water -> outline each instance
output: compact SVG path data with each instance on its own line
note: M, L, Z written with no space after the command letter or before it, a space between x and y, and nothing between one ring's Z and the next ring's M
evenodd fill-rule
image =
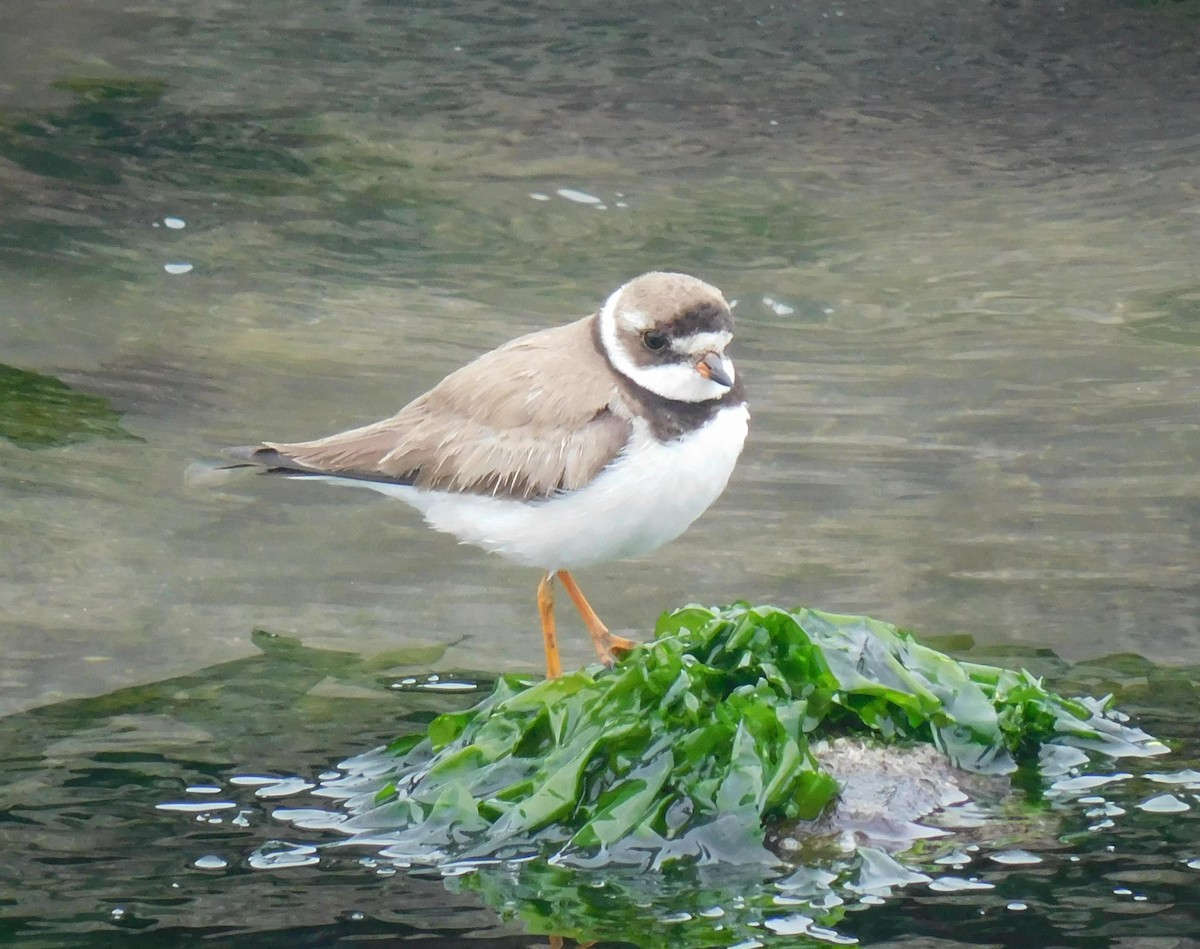
M278 700L316 703L292 744L261 734L209 776L152 747L191 748L198 736L157 719L111 725L105 695L253 658L252 629L292 635L352 660L394 649L412 677L538 668L532 576L424 530L413 515L371 495L255 480L218 489L187 483L183 472L229 443L318 435L386 415L474 355L518 333L589 312L616 284L649 267L678 267L706 277L739 301L735 357L752 395L752 438L727 494L683 539L639 563L601 566L580 580L615 631L642 636L660 611L684 602L773 601L872 614L931 633L961 631L996 650L1048 647L1073 660L1131 652L1165 664L1200 664L1198 386L1200 186L1195 3L769 5L305 2L131 4L53 0L0 11L0 527L5 552L0 597L0 713L48 706L87 737L76 751L118 757L35 781L90 790L61 823L63 846L112 855L97 809L143 846L83 870L113 901L82 885L57 894L90 921L128 897L136 873L157 881L210 851L179 846L178 826L152 808L192 782L269 769L306 779L393 729L375 682L315 701L304 687ZM212 707L208 735L252 735L262 707L252 695L242 707ZM462 897L462 928L497 940L495 915ZM564 612L564 661L587 661L591 646ZM402 893L417 907L452 900L437 882ZM273 884L254 874L236 899L269 901ZM364 713L341 731L321 724L347 702ZM73 917L41 901L49 932ZM941 897L921 926L949 925ZM27 878L51 882L75 856ZM1163 696L1167 737L1183 734Z
M473 702L472 695L390 686L406 677L400 657L359 658L260 635L261 654L180 677L0 718L0 758L6 765L0 796L0 941L31 947L143 945L171 946L199 938L218 946L349 945L372 938L434 946L545 946L545 933L612 945L709 947L752 938L775 946L770 933L806 932L824 943L856 939L865 946L940 939L946 944L1137 945L1142 936L1194 946L1200 864L1200 736L1193 712L1200 670L1132 666L1123 658L1080 665L1060 679L1065 690L1079 693L1106 682L1143 724L1180 745L1172 756L1120 762L1132 766L1123 780L1029 787L1026 803L1045 797L1044 807L1010 804L979 826L966 821L955 837L900 867L879 853L854 880L838 879L838 867L789 872L760 867L715 867L695 876L608 870L578 872L526 862L410 871L371 846L341 847L334 804L309 792L317 783L335 778L337 761L420 727L432 714ZM1139 806L1165 794L1187 803L1185 812Z

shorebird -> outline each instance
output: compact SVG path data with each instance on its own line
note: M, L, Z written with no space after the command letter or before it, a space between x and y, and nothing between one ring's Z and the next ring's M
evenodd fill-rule
M580 613L602 663L637 644L611 633L588 603L570 571L645 554L679 536L724 491L747 436L749 414L740 380L726 351L734 328L729 305L717 288L686 274L650 271L614 290L596 314L514 339L451 374L388 419L311 441L273 442L229 450L234 458L273 473L370 487L413 505L432 527L508 559L544 571L536 592L549 678L561 674L554 609L554 582L560 581Z

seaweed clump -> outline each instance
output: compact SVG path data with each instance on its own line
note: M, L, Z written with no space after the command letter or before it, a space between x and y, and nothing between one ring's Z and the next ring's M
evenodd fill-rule
M560 866L776 863L763 844L764 824L817 818L838 795L838 783L822 769L809 746L816 738L855 734L890 744L932 743L960 768L983 774L1007 774L1049 750L1112 756L1157 754L1166 748L1112 709L1108 699L1064 699L1027 672L957 661L888 624L863 617L738 604L720 609L690 607L662 616L653 641L635 649L611 671L598 666L537 683L513 675L499 679L492 694L474 707L437 716L426 730L342 764L346 776L322 786L321 795L344 799L350 818L338 828L377 845L395 860L426 863L543 857Z

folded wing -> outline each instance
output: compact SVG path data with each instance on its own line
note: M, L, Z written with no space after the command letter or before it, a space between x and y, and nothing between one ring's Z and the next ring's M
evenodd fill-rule
M296 443L265 442L261 447L233 451L240 459L271 468L408 484L430 489L500 496L528 500L582 487L619 454L630 436L630 423L612 410L619 392L611 370L593 344L590 318L523 337L487 354L454 373L389 419L324 438Z

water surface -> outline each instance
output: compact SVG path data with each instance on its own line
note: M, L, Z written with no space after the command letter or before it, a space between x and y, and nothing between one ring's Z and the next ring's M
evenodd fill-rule
M800 879L766 866L713 867L697 875L632 873L614 867L576 873L535 864L481 867L463 876L399 867L371 847L340 848L341 835L297 820L297 809L338 809L310 791L346 757L418 729L436 713L472 704L490 684L483 676L455 675L456 692L422 670L426 656L394 653L369 658L309 648L276 636L258 635L260 654L180 677L0 718L0 753L6 769L0 792L0 939L24 946L174 946L197 939L219 946L351 945L376 939L433 946L536 946L555 933L612 946L726 946L760 932L766 945L796 945L777 937L825 870ZM906 862L909 874L924 873L928 882L863 895L840 890L849 907L830 901L837 937L880 946L940 938L943 945L1036 944L1088 947L1138 945L1143 934L1194 946L1200 866L1200 737L1193 713L1200 673L1119 657L1069 667L1052 656L1028 653L1009 659L1051 676L1068 693L1116 691L1123 707L1154 733L1173 738L1173 755L1092 768L1084 778L1030 783L982 832L967 830Z
M739 305L735 356L751 395L753 434L727 493L685 538L642 561L589 570L580 581L615 630L644 636L659 612L685 602L769 601L867 613L933 634L961 630L991 648L1048 647L1073 660L1133 652L1167 665L1199 663L1200 294L1195 251L1200 235L1200 112L1194 3L712 4L265 2L47 3L8 6L0 16L0 526L5 541L0 599L0 712L71 707L73 727L109 728L94 706L56 705L253 658L252 630L264 629L356 657L399 648L420 672L534 670L540 666L531 575L424 530L414 515L370 494L253 480L216 487L187 482L188 466L233 443L320 435L388 414L473 356L519 333L589 313L617 284L648 268L682 268L720 285ZM343 705L332 700L297 725L306 753L274 738L206 775L217 782L238 766L312 775L394 723L366 713L336 736L319 725ZM126 787L165 773L136 721L132 740L81 779L134 808ZM81 803L66 834L100 881L111 875L93 809ZM138 859L178 851L177 828L152 824ZM566 662L588 660L588 641L564 614ZM150 804L179 779L173 775L137 801Z

